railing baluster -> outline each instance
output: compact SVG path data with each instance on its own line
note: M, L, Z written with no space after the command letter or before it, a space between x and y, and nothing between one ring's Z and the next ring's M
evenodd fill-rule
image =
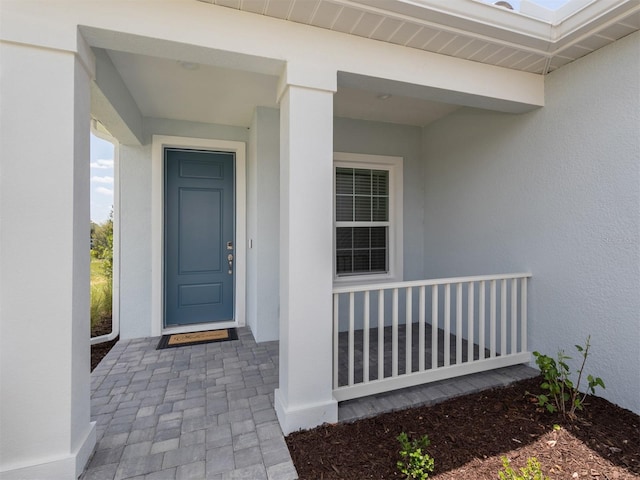
M432 339L431 337L432 350L431 369L435 369L438 368L438 327L439 323L438 304L438 285L432 285L432 316L431 320L432 326Z
M463 333L462 314L462 283L458 283L456 286L456 335L455 333L456 341L456 365L460 365L462 362L462 346L464 337Z
M501 280L501 349L500 354L503 356L507 354L507 280Z
M486 348L485 341L486 336L485 325L486 301L486 287L485 281L481 281L479 288L479 328L478 332L479 336L479 360L485 359L485 352Z
M340 294L334 294L333 297L333 344L333 381L334 389L337 389L339 385L339 298Z
M521 279L521 317L520 321L521 335L521 342L520 351L524 352L528 351L527 338L527 277Z
M349 293L349 319L348 342L348 385L353 385L354 383L354 333L355 328L354 297L354 292Z
M468 343L467 362L471 362L474 361L474 331L475 327L474 316L474 282L469 282L468 285L467 316L468 328L467 341Z
M450 365L450 324L451 296L450 289L451 283L445 284L444 326L444 366L446 367Z
M517 279L513 279L511 283L511 344L510 353L513 354L517 353L517 319L517 290L518 284Z
M384 301L384 290L380 289L378 295L378 380L382 380L384 377L384 308L385 310Z
M408 374L412 372L412 288L408 287L406 290L405 325L405 373Z
M490 357L493 358L496 356L496 281L492 280L490 283Z
M398 377L398 289L394 288L392 292L392 377Z
M425 287L420 285L419 290L419 357L419 371L425 371L425 310L426 306L425 291Z
M368 383L370 379L369 376L369 365L370 323L370 291L364 291L363 320L363 382Z

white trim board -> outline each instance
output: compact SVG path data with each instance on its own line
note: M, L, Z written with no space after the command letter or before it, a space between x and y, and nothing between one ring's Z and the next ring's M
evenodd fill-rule
M246 229L246 146L244 142L172 136L153 135L152 140L151 236L151 263L152 267L151 278L151 336L161 336L164 332L179 333L215 328L242 327L246 322ZM169 147L230 152L235 154L235 204L236 210L235 215L236 269L234 310L235 322L221 322L213 324L196 324L188 326L165 329L163 325L164 309L164 289L163 285L164 265L164 173L163 150Z

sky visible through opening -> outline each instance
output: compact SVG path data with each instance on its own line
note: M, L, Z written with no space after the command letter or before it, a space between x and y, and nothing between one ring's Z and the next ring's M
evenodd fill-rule
M91 133L90 145L90 217L93 222L97 223L101 223L108 219L114 200L114 145L92 134Z

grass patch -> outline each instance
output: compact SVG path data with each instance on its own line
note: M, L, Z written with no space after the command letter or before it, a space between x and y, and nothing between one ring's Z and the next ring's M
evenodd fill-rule
M112 317L112 295L113 293L112 284L105 272L104 267L104 260L95 258L91 258L90 271L90 312L91 326L93 327L100 322L104 320Z

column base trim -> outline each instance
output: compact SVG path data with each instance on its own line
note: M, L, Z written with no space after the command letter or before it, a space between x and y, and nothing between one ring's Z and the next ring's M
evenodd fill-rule
M5 480L40 480L44 478L51 480L66 480L78 478L83 472L92 454L95 447L97 438L96 433L96 423L91 421L87 434L76 450L67 456L53 460L45 459L39 459L43 462L26 466L16 467L11 467L7 470L0 470L0 479Z
M307 404L293 408L289 407L280 389L275 389L275 399L274 399L276 414L282 430L285 435L303 429L307 429L316 427L325 423L337 423L338 419L338 402L334 399L321 403Z

